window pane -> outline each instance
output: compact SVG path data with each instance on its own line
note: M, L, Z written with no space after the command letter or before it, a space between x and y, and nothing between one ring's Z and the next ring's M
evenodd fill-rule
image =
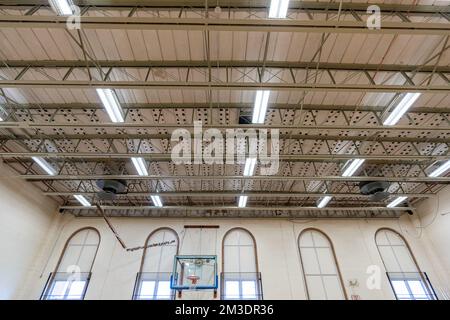
M309 298L311 300L326 300L327 296L324 288L322 280L320 276L306 276L307 288L308 288Z
M153 299L154 295L155 287L155 281L143 281L142 280L139 294L138 299Z
M399 280L394 280L391 282L398 299L410 299L411 297L407 288L405 281Z
M413 295L415 299L428 299L426 292L421 281L417 280L411 280L407 282Z
M379 246L379 251L381 255L383 261L388 272L402 272L401 261L399 261L396 257L394 252L390 246Z
M319 266L315 250L314 248L301 248L301 255L304 269L304 273L307 275L314 274L320 274L320 266Z
M256 286L256 282L254 281L243 281L241 282L242 288L242 298L245 299L256 299L257 297Z
M340 286L340 281L337 275L334 276L323 276L322 279L326 292L328 301L329 300L344 300L345 298L344 293L343 295L341 284Z
M171 295L170 281L159 281L158 284L157 295L156 299L170 299Z
M333 254L330 248L318 248L316 249L317 257L319 262L320 268L321 273L329 275L333 274L333 275L337 273L334 260Z
M66 299L82 299L83 293L86 283L85 281L73 281L70 286L70 287L68 295Z
M64 296L67 289L68 283L67 281L54 281L54 284L51 290L47 299L64 299Z
M405 246L394 246L396 247L392 247L396 259L401 265L401 272L418 272L417 266L416 265L409 252L408 248Z
M226 281L225 284L225 292L226 298L231 299L238 299L240 298L239 291L239 281Z

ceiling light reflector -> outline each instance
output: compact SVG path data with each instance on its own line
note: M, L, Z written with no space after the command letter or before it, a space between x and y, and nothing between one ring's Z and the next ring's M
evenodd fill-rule
M51 6L56 13L61 16L66 16L74 14L72 8L73 4L72 0L49 0L49 2Z
M32 157L33 161L39 165L48 175L56 175L56 172L54 168L44 159L40 157Z
M394 125L395 125L400 119L408 110L415 102L419 97L422 93L406 93L401 99L386 119L384 120L383 125L389 126Z
M111 121L115 123L120 122L124 122L123 114L122 113L122 109L115 93L112 89L105 89L100 88L96 89L98 95L101 100L102 104L104 105L105 109L111 120Z
M395 207L407 199L407 197L405 196L400 196L402 197L398 197L391 202L387 205L388 208L392 208Z
M356 158L358 159L353 159L348 161L346 165L346 168L342 175L344 177L348 177L353 175L363 163L366 160L364 159L360 159Z
M254 106L253 116L252 119L252 123L257 124L263 124L264 122L270 94L270 91L264 90L258 90L256 94Z
M238 206L239 208L243 208L246 207L248 198L248 196L245 196L243 195L239 197L239 201Z
M140 176L147 176L148 174L147 168L146 167L146 163L144 159L140 157L132 157L131 159L137 171Z
M154 206L159 207L163 207L163 206L160 196L156 195L152 195L151 197L152 203L153 201Z
M77 200L85 207L90 207L91 205L89 201L82 195L74 195L74 196L76 199Z
M289 0L271 0L271 2L269 12L269 18L286 18L288 8L289 4Z
M331 196L327 196L323 197L317 205L318 208L322 208L326 206L332 198Z
M441 175L447 171L449 168L450 170L450 160L447 160L447 161L433 171L429 174L429 177L437 177Z
M245 163L244 172L244 176L251 176L254 174L256 163L257 158L247 158Z

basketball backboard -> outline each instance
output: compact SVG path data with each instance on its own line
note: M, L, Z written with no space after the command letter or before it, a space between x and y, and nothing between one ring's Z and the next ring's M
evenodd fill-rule
M217 256L213 255L176 255L174 261L173 272L171 276L171 288L177 290L198 290L211 289L216 290L218 286L217 263Z

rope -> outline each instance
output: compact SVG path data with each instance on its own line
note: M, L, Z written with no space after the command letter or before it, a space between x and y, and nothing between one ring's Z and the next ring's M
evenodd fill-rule
M162 246L171 244L176 241L175 240L162 242L160 243L154 243L144 246L140 246L129 248L126 245L106 215L104 211L98 203L96 203L96 206L103 218L114 235L122 247L124 249L128 252L130 252L138 250L146 249L150 247Z

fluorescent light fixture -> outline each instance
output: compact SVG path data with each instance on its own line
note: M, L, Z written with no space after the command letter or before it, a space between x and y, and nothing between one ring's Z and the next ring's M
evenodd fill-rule
M257 159L255 158L247 158L245 163L244 172L244 176L252 176L254 173Z
M37 163L48 175L56 175L56 172L54 168L44 159L40 157L32 157L33 161Z
M402 197L398 197L391 202L386 206L389 208L391 208L395 207L401 203L408 198L405 196L400 196Z
M74 195L75 198L85 207L90 207L91 205L89 201L82 195Z
M447 160L447 161L433 171L427 176L432 177L437 177L441 175L447 171L449 168L450 170L450 160Z
M322 208L325 207L332 198L331 196L327 196L323 197L317 205L318 208Z
M51 6L56 13L61 16L66 16L74 14L72 8L73 4L72 0L49 0Z
M159 207L163 207L163 206L160 196L156 195L152 195L151 197L152 203L153 201L154 206Z
M100 97L101 101L105 108L112 122L116 123L119 122L124 122L124 119L122 113L122 109L115 93L112 89L107 89L97 88L96 90L99 97Z
M289 0L271 0L271 2L269 12L269 18L286 18L288 8L289 4Z
M254 106L253 116L252 119L252 123L256 124L260 124L264 123L267 108L268 104L268 100L270 95L270 91L264 90L258 90L256 94Z
M131 159L137 171L140 176L147 176L148 174L147 168L146 167L146 163L144 159L140 157L132 157Z
M248 198L248 196L245 196L243 195L239 197L239 201L238 206L239 208L243 208L246 207L247 202Z
M389 126L394 125L395 125L400 119L408 110L415 102L419 97L422 93L406 93L401 99L386 119L384 120L383 125Z
M347 177L352 176L363 163L366 160L364 159L360 159L356 158L358 159L353 159L348 161L345 167L347 167L346 168L342 175L343 177Z

